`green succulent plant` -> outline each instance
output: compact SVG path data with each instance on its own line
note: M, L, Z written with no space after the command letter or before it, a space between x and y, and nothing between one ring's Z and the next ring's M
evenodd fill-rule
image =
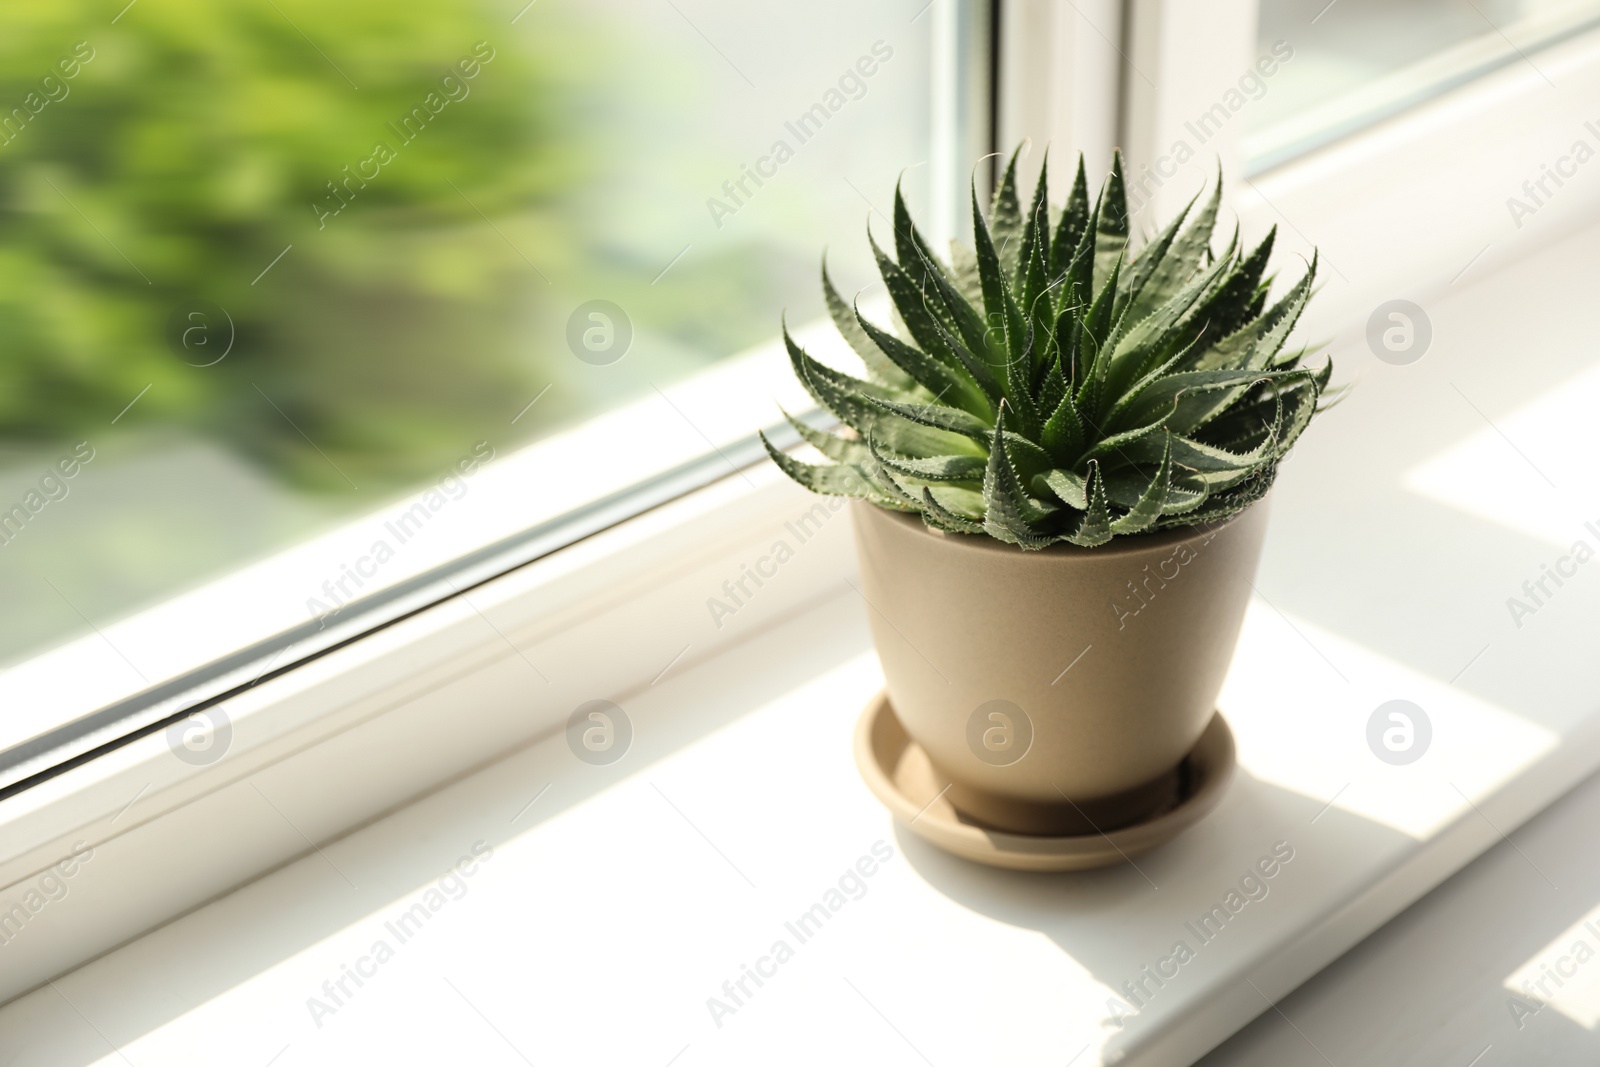
M939 260L914 225L898 188L894 206L895 259L868 237L896 315L893 330L873 323L842 298L822 264L823 291L833 322L867 368L865 381L832 369L807 355L783 329L794 372L817 402L844 425L826 433L785 414L797 431L833 464L806 464L764 441L773 459L793 480L818 493L861 498L888 509L918 513L929 526L948 532L985 535L1032 550L1063 542L1090 548L1118 536L1221 521L1254 503L1269 490L1280 462L1317 411L1327 389L1332 361L1313 371L1299 366L1309 350L1284 348L1312 290L1317 261L1270 307L1268 266L1275 230L1245 253L1236 233L1219 254L1210 247L1221 196L1221 177L1198 211L1199 195L1136 253L1129 246L1129 216L1120 155L1093 205L1089 201L1082 157L1064 209L1049 206L1045 164L1026 213L1019 202L1014 152L985 219L973 189L973 247L953 242L949 263Z

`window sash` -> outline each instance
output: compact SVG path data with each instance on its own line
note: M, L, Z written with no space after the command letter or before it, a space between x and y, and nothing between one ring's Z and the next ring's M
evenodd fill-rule
M426 495L425 491L136 616L105 626L0 672L0 701L12 709L0 723L0 801L159 730L199 709L220 705L424 610L738 470L764 455L750 428L766 425L784 442L793 432L774 421L774 400L790 412L808 412L813 402L794 379L776 339L741 357L725 360L691 379L495 461L474 479L472 508L447 507L428 526L435 549L408 549L406 558L384 566L383 581L324 617L310 609L311 597L332 608L322 583L339 580L384 532L385 524ZM931 91L933 104L932 155L935 233L951 234L966 220L969 161L989 150L992 7L989 0L933 0L924 16L934 21ZM825 320L794 330L804 345L824 358L850 359ZM501 498L488 508L476 506L494 493Z

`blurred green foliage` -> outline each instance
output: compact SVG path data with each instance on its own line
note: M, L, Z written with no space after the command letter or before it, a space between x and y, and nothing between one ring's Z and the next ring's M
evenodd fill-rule
M525 254L571 241L553 198L582 181L586 165L580 130L564 124L565 102L582 82L582 53L515 30L505 12L471 2L421 5L382 0L163 0L136 4L111 25L115 3L54 0L0 8L0 439L22 442L98 433L148 385L119 425L177 427L221 441L302 487L375 490L400 485L446 463L471 443L488 408L497 413L535 381L518 342L543 281ZM221 306L232 320L233 349L215 366L172 346L168 321L199 300ZM341 183L383 143L394 158L343 188L350 205L334 217L329 182ZM221 352L229 327L206 320L201 353ZM416 109L429 120L408 144L396 128ZM465 58L478 66L470 80L456 64Z
M874 138L836 138L809 156L815 172L792 171L724 229L710 225L705 199L776 133L784 106L754 97L678 10L654 0L524 6L519 0L13 0L0 4L0 509L18 500L57 456L87 437L100 456L72 493L0 553L0 664L197 585L436 479L483 439L501 454L686 377L713 361L770 340L781 309L815 316L818 226L843 217L856 235L864 206L829 170L862 155L888 180L903 160L920 158L920 78L874 97L886 115ZM572 310L595 298L623 306L635 331L626 359L596 367L574 358L564 336ZM703 8L802 60L838 27L798 40L773 30L778 11L813 27L829 23L807 8L717 0ZM854 240L831 261L842 284L869 279L871 262ZM411 140L397 130L430 94L438 111ZM366 167L337 216L328 185ZM522 499L537 510L541 487L533 476ZM812 71L802 62L793 76L809 95ZM372 176L377 143L394 153ZM463 57L482 68L464 80Z

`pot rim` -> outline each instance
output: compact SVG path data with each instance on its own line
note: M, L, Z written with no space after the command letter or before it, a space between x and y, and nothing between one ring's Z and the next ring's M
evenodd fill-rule
M1227 518L1212 524L1198 524L1165 531L1116 536L1101 546L1087 547L1061 542L1040 550L1028 551L985 534L966 534L941 531L928 526L918 514L890 509L859 498L851 501L864 508L869 508L925 536L937 539L950 545L957 551L1000 552L1026 558L1048 558L1060 556L1095 557L1129 554L1181 544L1209 534L1213 536L1247 515L1266 500L1266 496Z

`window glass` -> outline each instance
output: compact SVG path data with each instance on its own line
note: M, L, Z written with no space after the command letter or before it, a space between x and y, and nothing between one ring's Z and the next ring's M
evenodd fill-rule
M126 5L55 0L0 8L0 604L0 662L14 662L431 483L487 452L499 455L771 338L784 308L804 319L818 315L817 254L825 243L848 290L869 282L862 230L871 204L884 211L899 170L929 157L929 19L918 2L862 5L845 0L599 0L589 3L369 0L136 0ZM905 175L913 203L925 202L927 167Z
M1537 51L1575 33L1600 25L1600 3L1595 0L1331 0L1260 0L1258 27L1260 54L1286 47L1293 53L1271 80L1267 94L1250 108L1245 150L1251 172L1263 170L1405 109L1508 63L1538 64Z

